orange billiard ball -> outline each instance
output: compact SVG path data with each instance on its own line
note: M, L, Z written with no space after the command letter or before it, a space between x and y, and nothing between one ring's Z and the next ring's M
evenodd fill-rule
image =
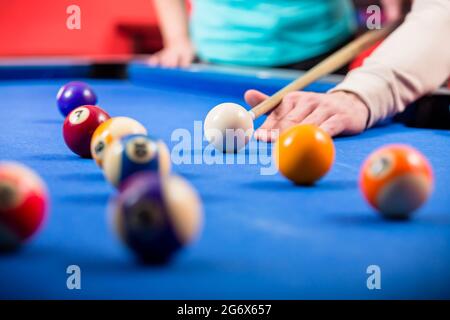
M411 213L417 209L427 200L431 193L433 188L433 175L431 166L425 157L420 152L413 148L406 145L397 144L383 147L373 152L364 163L361 169L360 176L360 189L371 206L380 212L384 217L394 219L405 219L410 217Z
M296 125L281 134L274 147L274 154L278 169L281 174L296 184L303 185L310 185L323 177L330 169L334 161L335 151L332 139L325 131L314 125Z
M105 156L106 150L114 141L128 135L140 134L147 135L147 130L142 124L132 118L124 117L113 117L104 122L97 127L92 136L90 144L90 148L92 156L95 161L100 168L103 168L103 160Z

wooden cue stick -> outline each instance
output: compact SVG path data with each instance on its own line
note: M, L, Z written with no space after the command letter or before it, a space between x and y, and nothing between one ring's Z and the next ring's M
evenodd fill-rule
M249 111L250 114L254 120L263 115L269 112L277 106L288 93L300 90L318 79L335 71L347 64L359 54L378 41L390 34L398 24L390 24L381 29L367 32L358 38L348 44L327 58L300 77L292 82L264 101Z

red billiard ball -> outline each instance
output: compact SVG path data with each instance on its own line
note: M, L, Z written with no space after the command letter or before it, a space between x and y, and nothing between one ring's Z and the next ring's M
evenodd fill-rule
M431 166L425 157L418 151L411 147L404 145L388 145L377 150L370 155L362 166L360 176L360 187L367 201L385 217L393 219L406 219L428 199L433 187L433 175Z
M75 153L81 157L86 158L92 158L90 146L92 135L99 125L111 118L106 112L97 106L85 105L75 109L65 118L63 129L63 135L66 145Z
M0 250L3 251L14 249L35 234L45 219L48 209L48 195L46 185L39 176L31 169L21 164L13 162L0 162Z

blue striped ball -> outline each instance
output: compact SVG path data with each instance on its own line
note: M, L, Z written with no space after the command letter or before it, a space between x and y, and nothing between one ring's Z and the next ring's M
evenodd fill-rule
M129 177L138 172L145 171L151 171L166 175L170 173L171 164L169 151L166 145L163 141L152 138L146 135L137 134L135 135L128 135L116 140L106 149L103 164L103 171L106 178L112 185L118 187Z

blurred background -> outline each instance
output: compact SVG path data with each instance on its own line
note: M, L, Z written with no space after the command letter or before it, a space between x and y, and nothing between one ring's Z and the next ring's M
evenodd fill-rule
M158 51L162 46L157 19L152 0L129 0L125 1L93 0L1 0L0 9L0 57L60 56L98 56L121 55L146 54ZM66 8L74 3L81 8L81 30L69 30L66 26L67 13ZM365 19L365 13L367 6L379 2L372 0L354 0L361 28L363 28ZM190 5L188 0L186 5Z

